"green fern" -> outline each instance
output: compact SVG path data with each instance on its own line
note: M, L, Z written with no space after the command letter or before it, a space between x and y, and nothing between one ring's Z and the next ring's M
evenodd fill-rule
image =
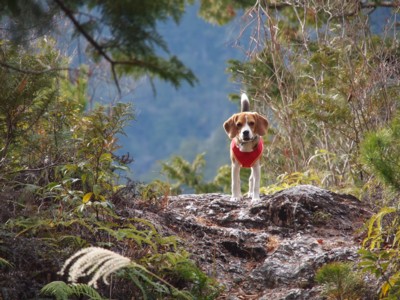
M41 289L41 295L46 296L52 296L59 300L68 300L72 296L79 296L77 297L84 296L89 297L89 299L96 300L103 300L106 298L101 297L99 293L95 289L90 286L86 284L68 284L62 281L55 281L48 284Z

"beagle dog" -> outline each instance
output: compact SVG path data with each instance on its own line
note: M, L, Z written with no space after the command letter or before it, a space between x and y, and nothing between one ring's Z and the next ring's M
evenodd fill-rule
M266 118L256 112L249 112L250 103L247 96L244 92L241 96L241 112L233 115L223 124L224 129L231 140L230 154L232 163L231 176L232 192L231 201L237 201L242 199L240 183L240 168L251 168L251 175L249 179L249 191L247 196L252 198L252 202L260 199L259 193L260 185L260 175L261 170L260 161L263 149L263 142L262 138L267 132L268 126L268 122Z

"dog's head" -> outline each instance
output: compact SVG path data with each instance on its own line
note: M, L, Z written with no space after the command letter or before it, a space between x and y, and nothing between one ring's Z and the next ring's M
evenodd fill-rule
M242 141L251 141L256 135L263 136L267 133L268 126L268 122L265 117L255 112L243 112L235 114L226 121L224 123L224 128L226 132L230 139L237 137Z

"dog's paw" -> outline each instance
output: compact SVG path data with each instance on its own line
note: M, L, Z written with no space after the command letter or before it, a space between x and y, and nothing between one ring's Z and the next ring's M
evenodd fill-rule
M231 202L235 202L240 201L243 199L242 196L232 196L230 199Z

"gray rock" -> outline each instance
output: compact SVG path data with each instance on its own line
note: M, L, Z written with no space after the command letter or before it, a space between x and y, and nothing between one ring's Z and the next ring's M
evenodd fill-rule
M165 230L181 237L189 250L193 253L193 257L207 274L215 277L225 285L225 292L221 299L283 299L288 300L307 299L321 299L321 290L314 281L316 270L326 263L337 261L356 261L361 238L354 233L372 213L354 196L338 194L310 185L302 185L282 191L270 196L262 196L260 202L252 205L249 198L239 202L230 202L229 195L215 194L193 195L184 195L169 197L168 206L158 214L157 218L162 218Z

